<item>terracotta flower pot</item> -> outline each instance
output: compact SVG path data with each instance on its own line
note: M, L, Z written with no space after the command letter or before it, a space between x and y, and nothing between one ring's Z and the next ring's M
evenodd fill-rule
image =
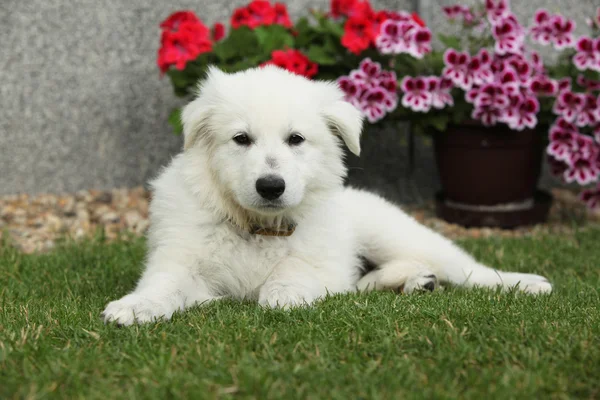
M551 200L549 196L537 191L537 184L540 177L543 152L543 128L516 132L503 125L487 127L474 123L457 126L449 126L446 132L434 134L435 156L443 192L438 196L437 212L441 217L451 222L469 226L491 226L510 227L541 222L546 219Z

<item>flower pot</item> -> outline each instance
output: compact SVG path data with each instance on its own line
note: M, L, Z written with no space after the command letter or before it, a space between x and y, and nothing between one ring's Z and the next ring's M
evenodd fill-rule
M437 198L437 211L439 216L451 222L469 226L494 226L508 228L542 222L546 220L551 199L548 195L537 191L537 184L540 177L543 152L543 128L526 130L520 132L514 131L503 125L487 127L474 123L455 126L449 126L446 132L434 134L435 158L443 192Z

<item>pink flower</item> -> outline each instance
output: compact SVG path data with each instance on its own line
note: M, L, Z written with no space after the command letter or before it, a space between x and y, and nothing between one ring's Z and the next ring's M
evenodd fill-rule
M572 124L568 122L563 118L559 118L550 130L549 135L550 142L547 148L547 153L556 159L561 161L570 162L571 158L571 152L575 138L579 134L577 128Z
M580 198L591 210L599 206L600 206L600 183L596 188L590 189L585 190L581 193Z
M469 63L468 69L469 69L468 73L472 76L473 83L476 85L480 85L492 82L494 79L494 75L491 69L491 65L492 61L491 57L486 49L481 49L477 56L472 57Z
M469 71L470 57L468 53L458 52L453 49L447 49L444 55L444 59L445 67L443 71L443 76L451 80L455 86L459 87L464 90L470 90L473 84L473 78Z
M577 53L573 57L573 63L579 70L583 71L587 69L595 70L600 72L600 37L594 40L587 36L583 36L577 41L576 46Z
M569 91L564 92L560 93L554 105L553 110L554 113L563 117L566 121L570 122L574 122L577 116L582 110L584 106L585 100L584 95L583 95Z
M515 22L513 18L503 17L497 20L495 24L492 28L492 34L496 42L495 47L495 51L498 55L513 54L520 54L522 51L522 47L524 39L524 35L522 33L522 28L517 24Z
M580 74L577 78L577 82L579 86L583 87L586 90L592 92L596 91L600 91L600 81L598 80L587 79L585 76L581 75Z
M369 122L374 123L385 117L387 106L386 107L388 93L381 87L367 88L359 99L359 108L367 118Z
M417 112L426 112L430 110L432 106L433 98L432 94L428 89L428 84L425 78L419 77L414 78L410 77L405 77L402 81L401 88L404 93L401 101L403 106Z
M555 96L558 92L558 82L555 81L544 75L537 75L532 78L528 83L529 89L538 96L542 97Z
M599 99L590 94L583 94L584 102L583 108L579 113L576 118L576 125L580 127L593 126L598 122L600 122L600 106L598 103Z
M345 94L345 100L349 102L358 108L359 104L359 98L363 90L361 86L354 80L347 76L342 76L337 81L340 87Z
M564 77L566 78L559 79L558 82L558 92L561 93L568 91L571 91L572 85L572 81L571 77Z
M363 113L371 123L377 122L385 116L387 112L393 111L397 107L398 97L396 90L397 80L395 72L382 70L381 65L366 57L360 64L359 68L350 72L349 76L341 76L337 81L339 86L345 94L345 100L352 104Z
M571 165L564 173L564 179L567 183L571 183L575 181L580 185L586 185L595 181L598 179L598 169L593 157L586 157L578 153L571 161Z
M510 8L508 0L486 0L485 5L488 18L492 23L496 23L503 18L510 14Z
M518 106L508 111L504 116L503 120L511 129L520 131L526 128L534 128L537 124L537 119L536 115L540 108L540 104L536 97L529 97L521 101Z
M381 71L381 64L374 62L369 58L364 58L361 62L358 69L351 71L349 76L356 84L364 86L368 88L375 87L379 86L379 78Z
M388 19L381 24L379 35L375 38L375 44L380 53L385 54L396 54L407 53L416 58L421 58L427 53L431 52L431 33L428 28L419 26L413 19L403 20Z
M505 66L511 67L517 74L519 79L522 83L528 82L532 74L533 70L530 64L527 59L519 55L512 55L505 60Z
M516 94L520 93L521 85L516 72L511 68L506 68L503 72L499 73L496 79L502 86L508 94Z
M552 30L552 34L551 39L554 45L557 50L561 50L567 48L572 47L574 43L573 33L576 27L576 23L572 20L567 19L560 15L556 15L551 18L550 23Z
M449 79L445 78L441 78L434 76L432 76L427 78L428 89L432 96L432 104L433 108L439 109L443 109L446 105L453 106L454 102L452 95L449 93L452 88L452 83Z
M544 63L543 65L543 60L541 56L538 52L532 51L531 50L530 55L531 60L530 61L532 66L534 70L534 75L544 74L546 73Z
M478 89L472 89L472 90L477 90L477 94L474 98L473 104L476 108L489 107L500 109L507 107L509 104L509 98L506 90L500 83L489 83ZM472 94L468 96L472 99Z
M550 21L551 17L550 13L544 9L540 9L536 11L533 20L533 25L530 29L531 34L534 41L539 43L543 45L547 45L551 43L552 29L550 25Z
M473 113L472 111L471 117L476 120L480 120L484 126L492 126L501 120L502 116L502 111L499 109L487 106L486 107L474 108Z

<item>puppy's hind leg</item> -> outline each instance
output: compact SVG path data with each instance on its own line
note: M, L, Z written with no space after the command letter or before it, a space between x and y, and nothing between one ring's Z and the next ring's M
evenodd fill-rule
M424 265L418 262L395 260L384 264L369 272L361 278L357 284L358 291L389 290L409 294L419 292L432 291L439 287L438 280L435 274Z

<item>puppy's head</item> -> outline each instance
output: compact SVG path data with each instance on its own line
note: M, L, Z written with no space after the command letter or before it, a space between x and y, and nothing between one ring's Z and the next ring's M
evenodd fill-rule
M295 210L326 192L341 186L346 173L340 144L340 137L352 152L358 155L360 151L359 139L362 126L362 117L359 111L343 100L343 94L335 83L311 81L276 67L269 66L227 75L216 68L211 68L206 79L200 84L197 98L184 108L182 115L184 130L184 149L190 159L205 159L212 181L222 196L221 201L230 201L253 218L280 216Z

